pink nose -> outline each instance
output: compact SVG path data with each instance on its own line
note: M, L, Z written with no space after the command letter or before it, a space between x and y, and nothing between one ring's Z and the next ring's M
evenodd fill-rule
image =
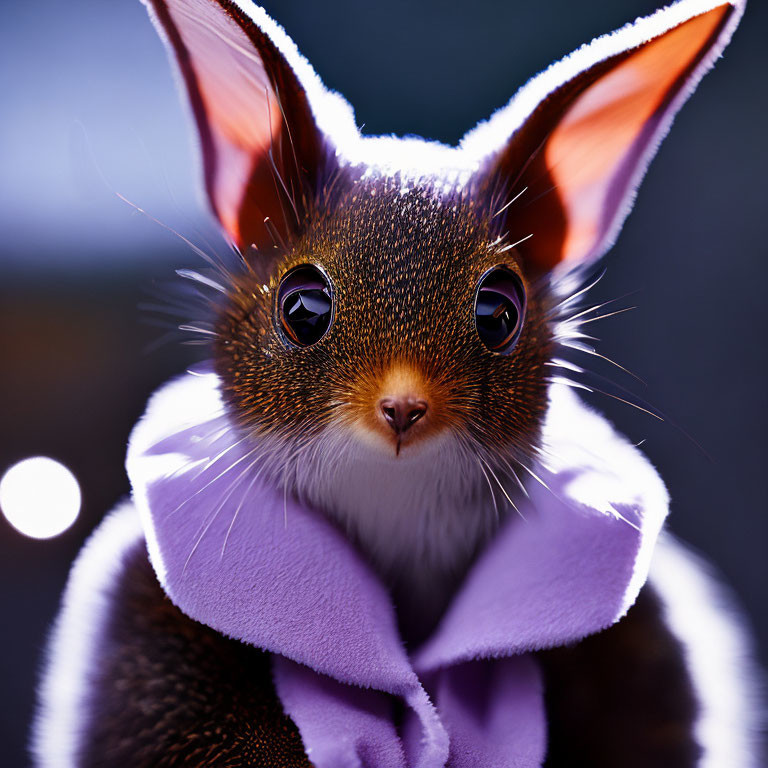
M400 436L408 431L413 425L424 417L428 409L428 405L426 401L407 396L383 397L379 402L379 408L384 418L396 435Z

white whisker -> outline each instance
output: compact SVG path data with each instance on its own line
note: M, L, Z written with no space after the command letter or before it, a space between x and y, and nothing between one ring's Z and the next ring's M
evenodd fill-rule
M486 467L496 481L499 487L507 501L510 505L517 513L524 521L526 519L509 495L496 474L493 470L490 464L486 463Z
M533 237L533 233L528 235L511 244L505 246L498 251L502 253L513 249L519 245Z
M190 269L177 269L176 274L183 278L188 279L211 288L223 294L226 294L227 290L224 286L210 278L195 271Z
M228 467L204 485L193 494L183 501L173 510L169 513L169 517L177 512L193 499L230 471L236 466L254 454L260 448L257 446L240 458L235 461Z
M189 562L205 536L207 532L218 517L224 506L233 493L242 477L259 461L260 457L258 457L240 473L232 483L229 488L216 507L209 520L203 529L196 541L186 560L182 572L182 576L186 572Z
M524 194L528 187L526 186L516 195L510 200L491 217L495 218L506 210L518 199Z
M632 310L637 309L637 306L631 306L609 313L595 317L579 321L578 325L584 325L604 319L627 312Z
M500 518L499 512L494 490L489 477L483 465L482 459L478 456L476 456L479 466L485 478L489 488L494 507L495 517L496 521L498 522Z

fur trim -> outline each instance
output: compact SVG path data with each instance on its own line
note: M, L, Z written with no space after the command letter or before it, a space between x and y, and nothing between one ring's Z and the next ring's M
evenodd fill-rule
M75 768L78 764L81 740L90 718L90 683L103 633L106 628L112 596L110 592L122 570L126 553L142 539L140 520L132 505L123 502L105 519L88 540L76 560L66 587L61 608L51 635L39 695L39 703L33 726L31 749L34 765L40 768Z
M688 669L700 708L695 728L696 739L703 750L699 768L759 768L761 762L758 754L760 735L766 723L761 676L754 661L743 619L725 588L717 582L707 565L667 534L660 539L655 551L649 580L661 599L668 627L683 647Z

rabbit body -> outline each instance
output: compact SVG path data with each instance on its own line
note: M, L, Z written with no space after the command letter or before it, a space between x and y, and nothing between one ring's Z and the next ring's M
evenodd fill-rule
M507 106L451 148L415 139L363 137L342 97L327 91L283 31L249 0L146 0L152 17L176 62L198 131L207 199L240 260L235 268L191 276L212 293L211 371L172 382L156 395L131 439L127 465L134 496L95 533L74 567L52 643L33 742L39 766L365 766L371 768L502 766L751 766L755 714L744 638L701 566L660 530L668 508L665 488L645 457L566 390L606 386L561 355L592 351L581 327L590 272L617 235L643 173L678 108L727 44L743 10L743 0L685 0L576 51L528 83ZM704 650L702 636L719 638Z

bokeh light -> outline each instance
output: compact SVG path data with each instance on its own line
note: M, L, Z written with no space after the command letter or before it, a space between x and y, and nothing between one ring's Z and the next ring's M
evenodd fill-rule
M0 508L10 524L24 535L38 539L53 538L66 530L76 521L81 505L81 494L79 484L70 470L62 464L48 457L38 456L23 460L8 469L0 481Z

